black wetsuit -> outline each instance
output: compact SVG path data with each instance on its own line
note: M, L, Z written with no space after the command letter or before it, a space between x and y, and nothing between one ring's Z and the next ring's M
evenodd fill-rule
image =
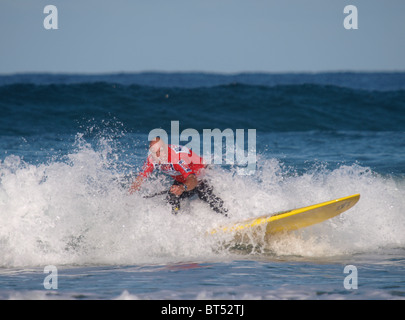
M202 200L208 203L212 210L223 215L227 216L227 208L224 207L224 201L213 193L213 187L205 180L203 180L198 182L197 186L193 189L189 191L184 191L179 197L169 191L166 199L168 203L172 205L172 213L176 214L180 208L180 201L183 199L188 198L194 195L196 195ZM182 183L175 181L173 185L181 185Z

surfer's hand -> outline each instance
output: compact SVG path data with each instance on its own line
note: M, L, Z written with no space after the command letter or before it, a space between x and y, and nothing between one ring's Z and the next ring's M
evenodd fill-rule
M170 192L172 193L176 195L176 196L180 196L184 191L184 186L182 185L173 185L172 187L171 185Z
M139 189L139 187L134 185L132 185L129 189L129 194L131 194L131 195L138 191Z
M132 184L129 189L129 193L132 194L138 191L139 190L144 179L144 177L140 176L138 176Z

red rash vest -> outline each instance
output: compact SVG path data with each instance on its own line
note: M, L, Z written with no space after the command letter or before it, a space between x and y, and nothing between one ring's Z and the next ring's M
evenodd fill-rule
M142 171L140 175L146 178L156 169L161 171L166 174L170 175L172 178L181 183L184 183L187 177L191 174L199 175L202 169L206 167L203 158L198 155L191 150L186 147L177 145L168 145L167 148L168 159L167 163L154 163L151 155L148 156L143 166Z

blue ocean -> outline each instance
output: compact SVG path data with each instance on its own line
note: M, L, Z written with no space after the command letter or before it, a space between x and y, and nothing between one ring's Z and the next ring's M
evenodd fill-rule
M65 74L20 74L0 76L0 299L145 300L235 300L239 305L248 300L405 300L405 73L349 73L283 74L249 73L233 74L148 72L150 73L85 75ZM180 214L173 216L163 197L144 198L143 196L167 189L171 182L166 176L154 175L137 194L129 195L128 188L142 166L148 151L148 133L158 127L170 133L172 121L178 121L180 131L192 129L201 135L205 129L256 131L256 162L254 172L248 175L238 174L239 164L212 164L208 179L229 210L229 218L219 215L198 199L186 200ZM361 195L359 202L351 209L328 221L264 241L231 242L218 236L207 236L207 230L227 223L323 202L357 193Z

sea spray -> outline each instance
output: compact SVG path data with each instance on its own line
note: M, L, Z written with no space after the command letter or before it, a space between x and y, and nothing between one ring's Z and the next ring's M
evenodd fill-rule
M8 156L0 164L0 251L0 266L28 266L50 264L64 265L111 264L147 264L186 261L227 260L236 255L242 258L252 255L266 257L297 256L324 257L373 251L377 248L386 248L405 245L404 231L405 226L404 211L405 188L402 182L388 176L382 176L365 167L356 164L339 166L333 170L319 163L306 172L302 173L274 158L258 157L260 165L255 176L238 176L233 168L214 167L206 173L217 193L224 199L230 210L230 219L218 216L204 203L196 199L184 202L183 211L179 216L172 216L163 196L145 200L142 196L158 188L163 189L170 186L170 180L158 175L149 180L139 194L129 195L125 185L118 182L123 180L112 161L115 150L104 140L108 148L95 148L81 137L74 150L59 159L36 165L29 164L16 156ZM357 205L338 217L283 237L278 237L247 250L231 250L222 243L231 240L229 236L222 239L207 236L206 231L216 226L265 214L309 205L349 195L360 192L361 198Z

